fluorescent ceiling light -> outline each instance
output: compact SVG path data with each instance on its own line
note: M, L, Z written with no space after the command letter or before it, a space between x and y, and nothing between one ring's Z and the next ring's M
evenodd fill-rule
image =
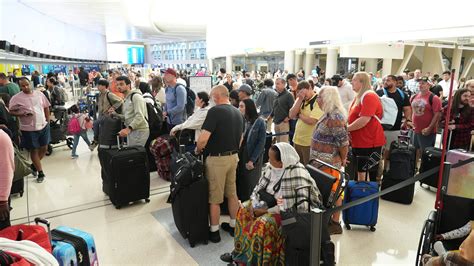
M455 47L455 45L440 44L434 43L428 43L428 47L439 48L443 48L454 49Z
M458 46L459 49L465 50L474 51L474 47L470 46Z
M420 46L425 46L425 42L419 41L421 42L411 41L413 42L407 41L401 41L398 43L401 43L405 45Z

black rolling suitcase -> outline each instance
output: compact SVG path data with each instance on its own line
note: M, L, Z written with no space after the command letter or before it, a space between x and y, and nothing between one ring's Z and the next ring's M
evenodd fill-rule
M149 202L150 190L150 176L148 168L148 159L146 153L145 148L140 146L131 146L127 147L120 147L117 149L101 149L101 156L103 180L103 186L104 192L108 194L113 205L118 209L132 202L144 199L147 202ZM120 146L119 138L117 136L117 145Z
M348 175L350 179L355 180L357 180L358 176L356 163L356 159L353 153L351 148L349 146L349 150L347 155L348 161L348 162L344 168L344 172Z
M10 195L19 194L20 197L22 197L24 192L24 178L20 178L20 179L13 181L11 188L11 190Z
M410 144L409 138L407 137L406 141L400 141L401 135L398 141L391 142L390 155L390 169L388 172L384 173L381 188L383 190L414 176L415 172L416 154L416 150L414 146ZM414 196L414 184L413 184L390 193L381 196L382 199L403 204L411 204Z
M433 168L440 166L441 162L442 153L442 149L434 147L427 147L422 154L421 159L420 169L419 172L422 173L427 171ZM435 173L422 180L420 180L420 185L425 184L431 187L437 188L438 186L438 173Z
M201 242L207 244L209 233L209 224L208 217L209 213L208 190L208 181L203 174L203 163L198 159L189 153L184 154L180 153L177 158L181 162L178 162L178 169L172 177L168 202L172 204L173 217L177 228L183 237L188 239L191 247L194 247L196 243Z

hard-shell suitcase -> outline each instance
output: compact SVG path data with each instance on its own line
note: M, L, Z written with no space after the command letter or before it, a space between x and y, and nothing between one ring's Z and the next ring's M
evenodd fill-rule
M460 149L453 149L455 150L451 150L447 151L446 157L446 161L451 163L454 164L460 162L458 161L463 161L474 157L474 153L472 152L467 152L466 150Z
M52 253L61 266L77 266L99 265L98 260L97 251L93 236L91 234L72 228L65 226L61 226L51 231L52 239L53 251Z
M103 169L102 173L106 175L103 179L105 191L109 196L112 203L117 209L132 202L144 199L147 202L149 202L150 190L150 176L148 168L148 159L146 153L145 148L140 146L130 146L117 149L103 149Z
M173 215L176 227L183 237L188 239L192 248L197 243L202 241L207 245L209 233L209 225L208 216L209 212L208 193L208 181L203 175L203 167L202 162L193 157L189 153L182 157L186 164L182 164L177 171L172 180L170 197L168 202L172 204Z
M388 172L384 173L381 188L383 190L414 176L416 157L416 150L414 146L410 145L409 139L402 141L397 141L391 142L390 157L390 169ZM406 204L411 204L414 196L414 184L408 186L384 195L380 197L385 200Z
M351 229L350 224L360 225L364 225L369 226L371 231L375 231L375 226L377 222L378 215L379 199L377 198L367 202L350 208L343 211L343 220L345 225L347 229ZM353 201L379 192L379 185L375 182L362 181L360 182L351 180L348 183L345 190L344 199L344 204L348 203Z
M433 168L440 166L441 163L442 149L434 147L427 147L422 154L421 159L420 169L419 172L422 173L427 171ZM420 181L420 185L425 184L431 187L437 188L438 186L438 173L435 173Z
M22 197L24 192L24 178L20 178L12 183L10 195L19 194L20 197Z

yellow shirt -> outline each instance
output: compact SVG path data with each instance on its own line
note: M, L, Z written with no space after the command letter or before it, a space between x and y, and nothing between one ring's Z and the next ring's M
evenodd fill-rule
M312 135L315 128L316 124L312 125L307 124L300 119L296 123L295 133L293 137L293 142L301 146L310 146L312 141ZM319 107L315 100L313 104L313 108L311 111L310 102L317 96L316 94L309 100L304 102L303 106L301 108L300 113L306 116L319 120L324 113Z

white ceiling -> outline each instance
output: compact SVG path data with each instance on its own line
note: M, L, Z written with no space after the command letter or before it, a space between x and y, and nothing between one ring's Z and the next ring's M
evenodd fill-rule
M47 16L52 17L64 23L71 24L85 30L92 31L101 34L106 35L107 42L116 43L150 43L193 40L201 40L206 38L206 28L204 23L192 23L187 25L179 21L180 16L171 12L167 12L160 8L162 5L161 1L143 0L63 0L18 0L18 2Z

